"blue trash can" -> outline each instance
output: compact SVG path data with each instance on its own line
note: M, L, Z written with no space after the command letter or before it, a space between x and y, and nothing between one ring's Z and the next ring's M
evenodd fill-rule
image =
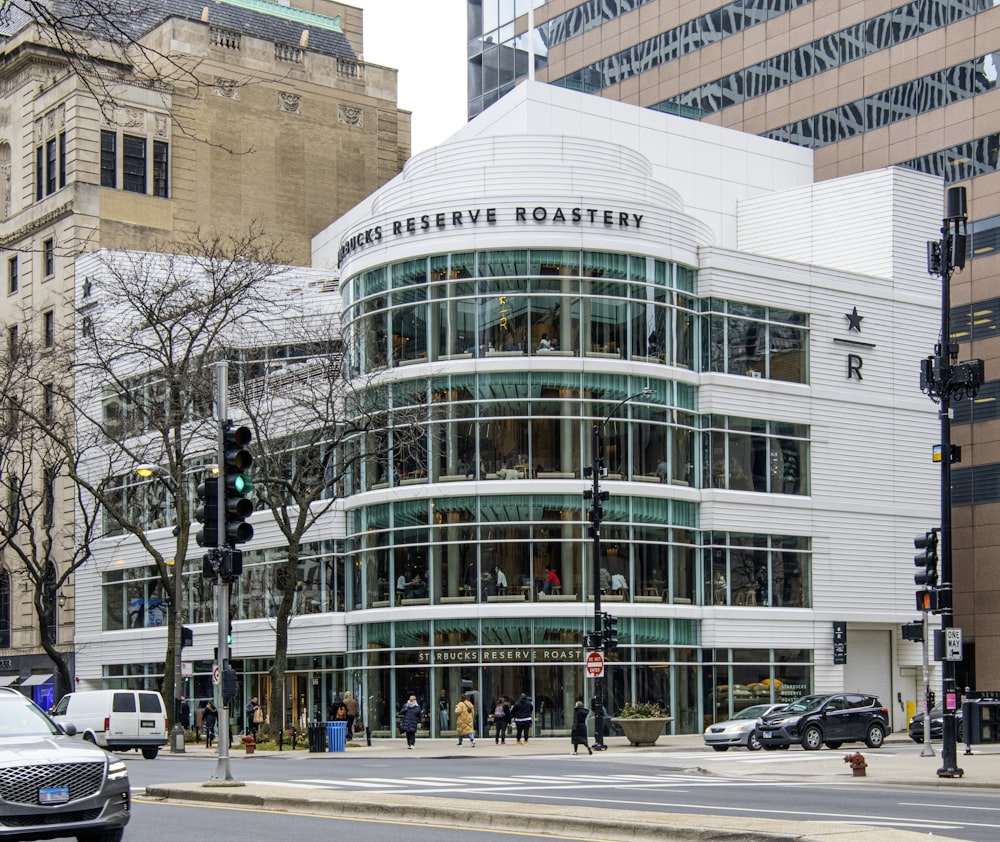
M327 728L328 752L345 752L346 742L346 721L326 722Z

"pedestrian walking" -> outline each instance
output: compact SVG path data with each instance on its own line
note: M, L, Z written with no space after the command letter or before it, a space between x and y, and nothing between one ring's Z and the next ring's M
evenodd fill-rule
M246 733L251 736L256 740L259 727L264 721L264 713L263 708L259 705L257 696L252 696L246 707Z
M408 749L413 750L415 746L415 738L417 729L422 719L422 711L415 695L411 694L400 710L398 715L401 717L399 726L401 731L406 735Z
M343 701L346 712L346 739L352 739L359 710L357 700L354 699L351 691L345 691Z
M207 748L211 748L215 735L215 731L218 719L218 712L212 700L208 700L205 706L202 719L205 735Z
M574 756L578 754L578 747L582 745L587 749L588 755L592 755L592 750L589 745L587 729L587 719L589 712L587 708L583 706L582 701L576 701L573 713L573 719L571 731L571 742Z
M494 706L493 719L495 731L495 743L500 744L505 744L505 740L511 708L506 697L500 696L496 701Z
M520 697L511 708L510 716L516 728L516 737L518 746L522 743L522 736L524 744L528 744L529 730L532 722L533 710L533 704L523 692Z
M475 747L475 730L474 723L475 709L468 695L465 695L456 706L455 711L457 715L457 720L456 727L458 739L458 745L462 745L464 736L468 736L471 746Z

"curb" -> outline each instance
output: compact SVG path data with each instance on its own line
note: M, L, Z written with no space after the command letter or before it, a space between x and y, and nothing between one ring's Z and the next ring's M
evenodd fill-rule
M443 825L500 832L570 835L580 838L623 839L646 842L796 842L924 842L927 835L909 831L824 822L800 822L637 811L620 811L548 804L543 815L532 814L515 804L516 812L502 811L503 803L379 794L378 803L321 798L304 790L293 795L258 785L231 788L191 784L146 787L146 798L221 804L273 811L305 813L406 824ZM405 814L405 819L386 818L394 812Z

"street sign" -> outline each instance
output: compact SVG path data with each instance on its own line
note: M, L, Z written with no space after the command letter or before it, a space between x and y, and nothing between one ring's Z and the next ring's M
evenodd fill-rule
M589 652L586 661L586 673L588 677L597 678L603 677L604 673L604 658L601 652Z
M946 645L945 660L950 661L962 661L962 635L961 628L950 627L945 629Z
M220 680L220 669L217 665L213 668L212 679L212 683L215 685L219 684Z

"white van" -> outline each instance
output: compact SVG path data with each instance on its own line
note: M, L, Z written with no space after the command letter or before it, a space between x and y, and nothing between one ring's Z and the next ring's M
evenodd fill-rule
M113 751L139 749L145 759L155 759L160 746L166 745L168 725L166 710L161 695L154 691L118 690L99 690L69 693L51 709L50 714L60 725L70 723L75 726L77 736Z

